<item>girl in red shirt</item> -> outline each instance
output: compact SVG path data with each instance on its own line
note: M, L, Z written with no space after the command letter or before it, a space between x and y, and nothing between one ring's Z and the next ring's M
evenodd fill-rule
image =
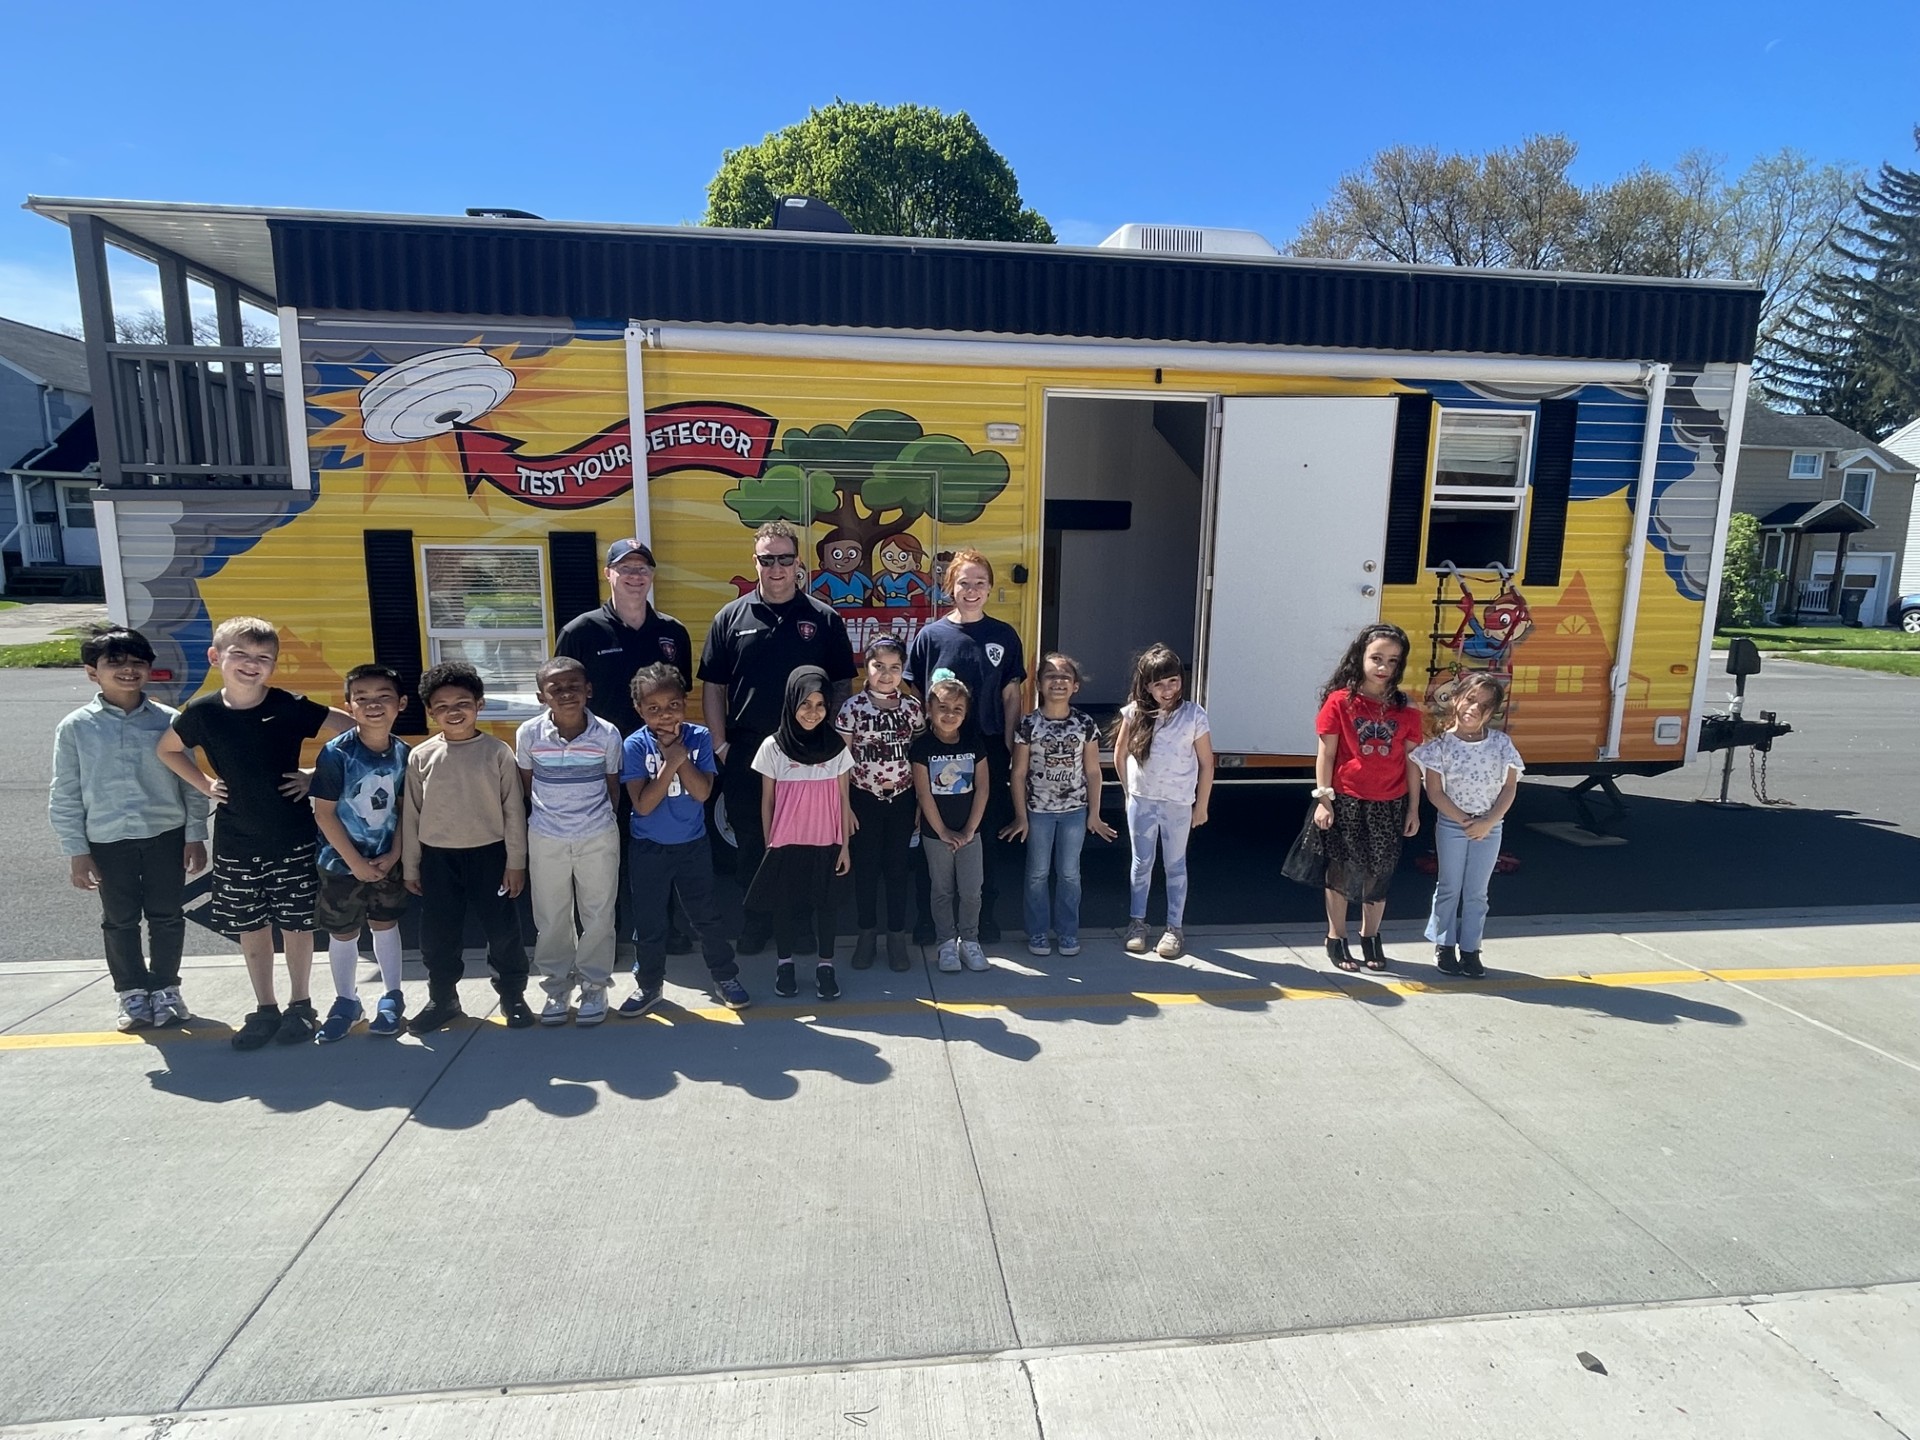
M1419 831L1418 771L1409 754L1421 741L1421 714L1399 687L1410 646L1406 633L1397 626L1383 623L1366 627L1352 642L1323 691L1318 717L1314 823L1324 834L1326 873L1324 896L1328 926L1327 955L1339 969L1353 971L1361 967L1348 950L1346 938L1349 903L1361 905L1360 943L1366 968L1378 971L1388 968L1379 934L1387 893L1404 841Z

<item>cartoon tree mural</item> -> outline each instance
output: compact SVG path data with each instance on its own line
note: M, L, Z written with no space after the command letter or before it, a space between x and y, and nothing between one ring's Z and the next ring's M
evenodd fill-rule
M846 428L830 423L786 430L761 476L747 479L721 497L749 529L779 518L797 525L825 524L837 535L858 540L869 558L880 540L930 515L940 524L965 524L975 521L1008 484L1010 469L1004 456L993 450L975 451L956 437L926 434L914 417L891 409L864 412Z

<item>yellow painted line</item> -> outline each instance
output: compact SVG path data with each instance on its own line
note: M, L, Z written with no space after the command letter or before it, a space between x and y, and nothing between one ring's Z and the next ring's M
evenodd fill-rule
M1165 1008L1208 1005L1224 1007L1315 1000L1365 1000L1373 991L1403 996L1480 994L1551 989L1668 987L1709 982L1743 983L1920 977L1920 962L1869 965L1579 973L1559 976L1493 976L1482 979L1375 979L1370 972L1329 976L1326 987L1268 986L1168 992L1140 991L989 996L973 1000L943 1000L921 997L886 1000L755 1006L744 1013L719 1006L683 1007L670 1002L642 1019L668 1027L690 1021L734 1025L802 1021L832 1027L837 1020L943 1013L962 1017L1089 1008ZM177 1040L229 1040L234 1032L228 1024L203 1020L161 1031L0 1034L0 1052L138 1045L158 1046ZM505 1026L498 1013L449 1028L454 1031L478 1024ZM612 1016L601 1028L617 1031L632 1024Z

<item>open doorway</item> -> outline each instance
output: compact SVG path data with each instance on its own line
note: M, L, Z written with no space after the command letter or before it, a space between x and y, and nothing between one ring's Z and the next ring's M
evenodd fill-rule
M1210 407L1208 399L1191 397L1051 395L1047 397L1043 481L1042 650L1061 650L1078 661L1089 678L1076 703L1102 720L1125 701L1132 655L1157 640L1170 645L1191 667L1196 654L1202 522Z

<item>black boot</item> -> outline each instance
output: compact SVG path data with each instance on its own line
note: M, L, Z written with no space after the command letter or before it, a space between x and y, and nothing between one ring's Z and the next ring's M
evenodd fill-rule
M1461 964L1455 947L1450 945L1437 945L1435 952L1436 966L1441 973L1449 975L1457 975L1461 973Z
M1327 956L1337 968L1346 971L1357 971L1360 967L1349 951L1345 938L1328 937L1325 942Z
M1359 938L1367 970L1383 971L1388 968L1388 957L1385 956L1382 941L1378 935L1368 935L1363 934Z

